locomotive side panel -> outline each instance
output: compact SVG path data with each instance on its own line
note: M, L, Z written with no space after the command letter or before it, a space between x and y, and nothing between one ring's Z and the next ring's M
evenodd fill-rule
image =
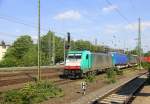
M100 53L94 53L92 54L93 58L93 64L91 69L94 70L101 69L99 70L110 68L112 67L112 59L110 54Z

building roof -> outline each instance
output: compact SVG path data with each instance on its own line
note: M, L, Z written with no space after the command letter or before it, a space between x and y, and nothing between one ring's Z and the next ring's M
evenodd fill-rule
M5 43L5 41L1 41L0 44L0 46L10 46L10 45Z

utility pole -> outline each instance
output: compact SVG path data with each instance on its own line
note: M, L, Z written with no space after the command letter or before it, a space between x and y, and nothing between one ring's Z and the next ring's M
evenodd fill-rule
M141 69L141 20L139 16L138 23L139 21L138 28L138 50L139 62L139 69Z
M97 38L95 38L95 46L97 46Z
M116 37L117 36L113 35L113 42L111 42L115 45L114 46L116 52L116 47L117 45L116 40L117 42Z
M49 37L48 41L49 47L49 65L51 65L51 35L47 36Z
M76 39L72 38L72 43L71 41L72 45L71 49L74 50L75 48L76 43L75 45L75 40Z
M55 65L55 35L53 33L53 65Z
M97 52L97 48L98 50L97 45L97 38L95 38L95 48L96 46L95 52Z
M126 51L125 41L124 39L124 55Z
M92 44L90 40L90 46L89 47L90 49L88 50L92 51L92 47L91 49L92 45L91 47Z
M66 56L66 42L65 41L66 41L64 36L64 64L65 64Z
M40 57L41 59L40 54L40 45L41 47L40 41L41 43L40 38L40 0L38 0L38 80L42 79L41 78L41 74L40 65Z

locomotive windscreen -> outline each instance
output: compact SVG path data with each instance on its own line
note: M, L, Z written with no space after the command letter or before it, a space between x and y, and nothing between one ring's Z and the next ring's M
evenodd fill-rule
M81 59L81 54L69 54L67 57L67 59Z

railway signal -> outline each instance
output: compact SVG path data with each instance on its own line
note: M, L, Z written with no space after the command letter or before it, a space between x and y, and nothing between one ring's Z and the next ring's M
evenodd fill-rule
M66 49L69 50L70 50L70 46L71 38L70 32L68 32L67 35L67 40Z
M70 43L71 39L70 32L67 32L67 41L66 43L66 38L64 38L64 64L66 59L66 54L68 51L69 49L70 51Z
M70 43L71 38L70 37L70 31L69 33L68 31L67 36L68 43Z
M64 61L65 63L66 54L70 49L70 43L71 39L70 32L68 32L67 35L67 44L64 37Z

